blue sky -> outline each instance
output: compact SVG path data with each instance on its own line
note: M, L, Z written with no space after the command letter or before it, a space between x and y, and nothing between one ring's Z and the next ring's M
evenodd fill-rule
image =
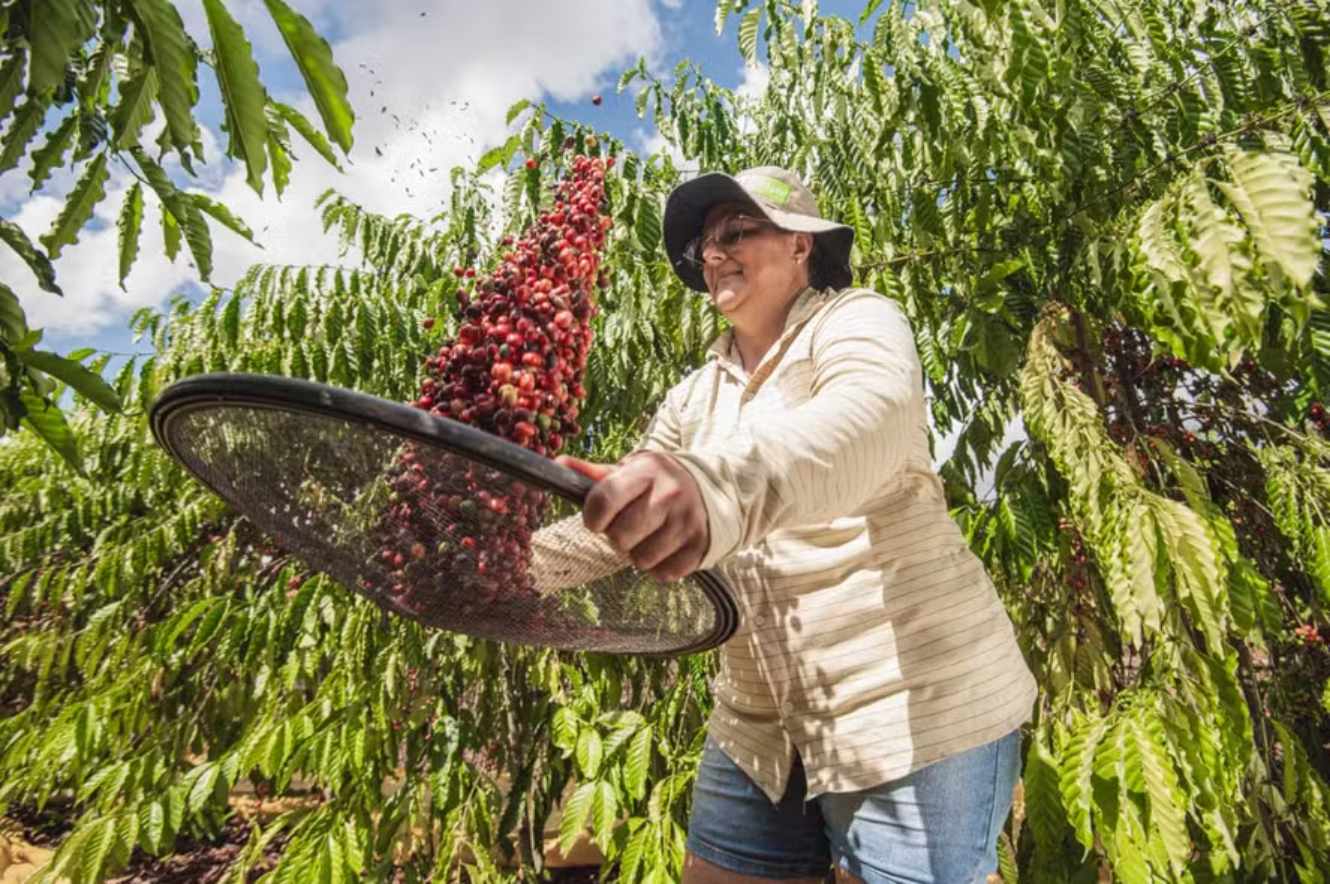
M221 228L214 227L214 283L229 286L253 263L341 263L333 239L321 235L312 200L330 186L376 211L428 215L448 198L447 169L468 163L506 136L503 114L517 98L544 99L557 114L609 131L638 149L648 143L654 127L634 114L632 90L616 95L618 75L643 55L654 70L667 74L681 58L692 58L719 84L761 89L765 81L762 70L745 70L735 42L735 17L718 37L714 28L715 0L495 0L481 4L451 0L384 0L368 3L339 0L291 0L333 44L335 56L350 82L356 114L355 145L342 175L305 149L280 202L269 187L261 199L245 186L243 172L225 157L219 105L210 71L200 70L201 102L195 113L203 126L207 166L195 180L176 170L178 180L228 204L258 233L261 251ZM117 169L93 223L55 264L65 299L37 290L27 269L0 249L0 273L19 293L33 326L46 328L43 347L63 353L85 345L116 353L146 352L127 331L127 317L140 306L161 306L174 292L199 293L186 251L172 265L162 256L159 217L149 196L138 261L122 292L115 283L115 219L132 178ZM229 5L252 40L264 82L275 96L296 105L316 119L297 72L259 0L230 0ZM47 230L74 178L58 173L41 191L29 195L26 163L0 179L0 214L20 224L34 240ZM190 34L207 46L207 31L199 0L176 0ZM822 12L856 17L862 4L845 0L822 0ZM593 107L590 96L600 93L605 103Z

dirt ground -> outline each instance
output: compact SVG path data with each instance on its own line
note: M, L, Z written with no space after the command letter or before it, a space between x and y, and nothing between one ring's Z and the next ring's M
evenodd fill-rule
M216 884L243 848L249 837L249 824L239 814L227 823L218 839L209 843L181 836L172 855L157 858L136 849L128 869L108 881L116 884ZM30 856L47 857L71 827L66 818L55 809L10 808L1 831L15 847L15 860L22 851ZM596 884L600 871L598 866L576 866L548 870L548 880L554 884ZM284 847L285 839L278 837L268 849L263 860L251 870L247 880L255 881L271 868ZM0 884L22 884L35 869L11 866L8 874L6 868L0 866Z

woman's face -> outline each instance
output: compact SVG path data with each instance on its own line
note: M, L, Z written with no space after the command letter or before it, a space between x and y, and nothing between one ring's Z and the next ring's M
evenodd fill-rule
M811 235L783 231L748 213L745 206L734 204L721 204L710 209L703 226L702 273L714 304L721 313L733 321L736 316L756 318L767 312L775 313L786 309L789 297L807 285L807 262L812 243ZM728 246L716 241L716 235L737 229L743 230L742 238Z

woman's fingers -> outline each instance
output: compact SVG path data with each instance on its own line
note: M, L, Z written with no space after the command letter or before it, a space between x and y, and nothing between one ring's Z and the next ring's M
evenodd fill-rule
M655 579L662 582L670 582L682 579L698 569L707 550L709 537L705 531L699 535L694 535L671 555L648 570Z
M670 556L675 554L686 541L684 534L681 530L677 519L666 519L648 536L632 547L629 557L638 570L648 572Z
M670 510L658 500L659 488L658 482L646 485L645 491L631 501L618 512L604 532L614 547L636 561L640 545L658 532L670 516Z
M639 496L648 491L651 485L650 473L619 466L609 474L596 482L583 503L583 520L586 527L594 532L610 535L611 527L622 511Z
M560 455L555 458L556 463L573 470L593 480L598 481L606 477L616 469L615 465L600 464L587 461L568 455Z

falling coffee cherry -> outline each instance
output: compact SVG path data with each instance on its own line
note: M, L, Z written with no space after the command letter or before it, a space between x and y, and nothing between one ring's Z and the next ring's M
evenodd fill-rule
M431 346L415 407L504 438L542 457L554 457L582 430L577 419L586 397L585 371L594 335L592 320L597 315L596 288L604 286L602 262L613 219L606 213L606 158L573 156L554 191L551 208L537 217L520 236L509 238L495 266L486 271L459 262L452 271L468 288L458 292L459 320L455 338ZM424 613L452 609L466 616L501 600L530 602L536 596L530 540L545 518L546 495L462 458L411 445L402 452L388 473L390 494L374 532L382 578L365 590L393 595L394 604ZM526 159L528 169L538 169L538 158Z
M592 97L592 101L593 105L597 106L601 106L603 100L601 95L597 94Z

